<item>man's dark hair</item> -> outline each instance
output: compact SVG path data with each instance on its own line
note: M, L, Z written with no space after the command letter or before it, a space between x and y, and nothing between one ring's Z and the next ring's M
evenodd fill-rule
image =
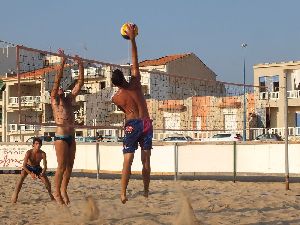
M117 69L112 72L112 76L111 80L114 85L117 86L123 86L125 81L126 81L124 75L122 71L118 69Z
M33 146L36 141L40 143L41 146L42 144L42 140L38 137L34 137L33 140Z

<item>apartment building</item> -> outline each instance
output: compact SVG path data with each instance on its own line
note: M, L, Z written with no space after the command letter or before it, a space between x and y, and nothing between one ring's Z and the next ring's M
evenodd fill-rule
M288 125L290 129L290 135L299 135L300 133L300 69L300 61L291 61L287 62L258 64L253 66L254 72L254 84L261 87L258 89L259 103L263 106L261 111L257 112L261 120L263 127L273 129L281 129L285 126L284 121L284 105L287 97L288 105Z
M48 66L44 68L20 74L20 87L19 89L17 76L11 76L3 79L7 86L4 92L5 105L3 103L3 112L5 115L3 123L5 128L4 141L12 142L19 141L25 141L32 136L40 136L45 135L54 136L56 127L50 124L54 123L50 99L50 95L54 80L54 78L59 66L56 61L56 64ZM84 72L85 82L84 86L79 94L76 98L76 102L74 105L75 125L97 125L91 124L87 115L87 109L89 105L94 103L91 101L87 102L85 98L106 88L110 81L105 74L107 73L105 67L86 64ZM74 65L66 65L61 83L62 88L65 90L65 95L70 92L76 83L78 76L78 68ZM79 128L75 130L77 136L90 136L92 135L87 128ZM19 94L21 97L21 104L19 104ZM17 124L20 119L21 124ZM44 124L43 126L34 124Z

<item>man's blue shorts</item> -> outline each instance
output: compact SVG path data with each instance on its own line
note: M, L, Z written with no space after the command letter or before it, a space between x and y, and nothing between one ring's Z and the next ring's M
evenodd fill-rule
M26 168L31 172L38 176L42 173L42 167L40 165L32 166L28 164L26 164Z
M125 133L124 139L123 142L123 153L134 153L137 148L138 150L138 143L139 143L142 150L151 150L152 148L153 128L152 124L152 120L149 118L145 118L143 119L131 119L127 121L126 121L124 129Z

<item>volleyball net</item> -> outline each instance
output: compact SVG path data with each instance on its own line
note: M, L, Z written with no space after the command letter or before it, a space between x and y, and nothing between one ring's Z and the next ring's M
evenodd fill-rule
M153 120L154 132L154 139L159 140L174 133L190 135L194 138L209 138L212 134L220 132L246 134L249 140L255 135L251 130L266 127L268 99L262 95L267 91L255 86L229 83L218 81L214 78L204 79L194 75L184 74L171 74L155 69L149 70L145 67L140 67L142 91L146 99L150 115ZM7 99L5 124L7 125L7 141L22 140L32 136L54 135L56 126L53 116L50 99L50 95L53 85L55 75L58 71L61 59L59 54L48 51L44 51L23 46L16 46L16 52L17 72L5 77ZM119 137L123 135L122 127L124 123L124 113L113 104L111 99L117 88L111 84L111 75L113 70L120 69L124 73L125 77L129 82L131 73L129 65L118 65L84 58L84 85L76 99L73 107L75 118L76 135L84 137L99 135ZM78 80L78 66L73 56L66 55L67 60L60 86L65 90L65 94L70 93Z

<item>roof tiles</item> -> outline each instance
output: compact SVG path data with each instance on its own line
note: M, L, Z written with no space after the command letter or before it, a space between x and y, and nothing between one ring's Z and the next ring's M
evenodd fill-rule
M164 65L170 62L184 57L190 55L190 53L187 53L183 54L178 54L165 56L157 59L150 60L146 60L139 63L139 66L142 67L151 66L155 66Z

